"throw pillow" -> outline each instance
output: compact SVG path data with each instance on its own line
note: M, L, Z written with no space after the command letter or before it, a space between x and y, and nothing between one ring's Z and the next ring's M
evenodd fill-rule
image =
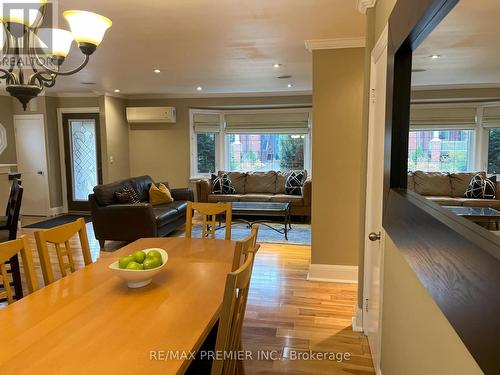
M495 199L496 195L496 175L495 175L482 180L483 181L483 198L486 199Z
M212 193L215 194L235 194L235 189L230 178L227 174L222 174L221 176L217 176L213 174L212 175Z
M174 199L173 199L169 190L163 183L160 183L157 187L155 183L152 183L150 188L149 191L149 201L152 205L156 205L173 202Z
M302 195L303 181L305 175L305 171L291 171L290 175L287 178L285 184L285 191L287 195Z
M117 200L120 204L133 204L140 203L140 199L137 193L130 183L128 183L123 186L121 190L117 192L115 192L115 196Z
M494 199L496 195L496 176L492 176L488 178L483 178L480 174L476 174L471 180L464 195L465 198L482 199Z

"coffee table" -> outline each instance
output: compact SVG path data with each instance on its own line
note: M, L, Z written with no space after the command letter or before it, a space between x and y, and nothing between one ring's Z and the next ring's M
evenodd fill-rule
M500 219L500 211L489 207L474 207L452 206L442 206L449 210L456 215L461 216L470 220L478 224L485 224L487 225L494 224L496 229L498 230Z
M268 224L271 221L265 219L251 220L240 218L234 219L233 222L242 222L248 225L249 228L258 223L271 229L281 234L284 234L286 240L288 240L288 233L292 228L291 224L290 203L272 202L232 202L232 214L233 218L236 216L253 217L274 217L282 219L278 222L284 224L284 228L277 228Z

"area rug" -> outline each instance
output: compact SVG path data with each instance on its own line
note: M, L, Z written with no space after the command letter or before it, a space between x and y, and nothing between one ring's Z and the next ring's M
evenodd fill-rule
M292 230L288 232L288 242L285 238L284 234L281 234L263 225L259 226L258 242L269 243L280 243L306 245L311 245L311 226L308 224L292 224ZM246 224L242 223L232 223L231 238L234 240L240 240L245 238L249 235L250 230ZM193 226L192 237L201 238L202 229L201 225L195 225ZM182 229L174 232L169 236L178 237L184 237L186 232ZM216 239L224 239L225 233L224 229L216 230ZM268 223L269 225L276 226L276 228L281 229L282 225L274 223Z
M76 221L78 218L83 217L86 223L91 221L91 215L84 215L66 214L42 221L25 226L22 228L30 228L49 229L61 225Z

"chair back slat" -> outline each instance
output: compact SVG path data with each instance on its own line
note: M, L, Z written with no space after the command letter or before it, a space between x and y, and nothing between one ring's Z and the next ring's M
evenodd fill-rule
M11 288L6 267L5 264L13 257L18 254L21 255L28 291L31 293L35 291L39 288L34 268L31 249L26 236L19 237L21 238L1 243L0 244L0 276L3 283L3 290L0 294L0 298L6 298L9 304L14 302L13 294Z
M247 258L244 263L238 270L231 272L227 276L224 297L220 316L215 349L215 353L232 352L236 352L242 350L241 344L242 338L242 329L245 313L253 266L254 252L249 252ZM242 362L232 358L224 360L213 360L211 374L214 375L225 375L241 373L243 366Z
M230 241L231 237L232 207L231 202L225 203L210 203L188 202L186 217L186 238L191 238L193 223L192 223L194 212L198 212L202 217L202 237L215 239L216 222L219 214L220 215L224 214L225 218L225 239Z
M242 240L236 242L235 249L234 257L233 258L232 271L234 271L241 267L241 263L245 261L249 253L251 252L255 255L258 250L260 246L257 243L257 238L259 229L259 225L253 225L251 232L248 237Z
M60 271L63 278L69 272L75 272L75 264L72 251L70 244L70 239L77 234L78 234L81 249L85 265L90 265L92 261L85 222L83 218L79 218L74 222L62 225L46 230L35 232L35 237L44 279L46 286L54 281L54 275L49 255L48 244L54 245Z

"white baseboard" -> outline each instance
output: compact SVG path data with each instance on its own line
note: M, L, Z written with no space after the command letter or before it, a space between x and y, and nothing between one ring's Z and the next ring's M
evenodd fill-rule
M307 280L314 281L332 282L341 283L358 283L358 267L356 266L330 265L322 264L310 264Z
M363 332L363 312L361 308L357 307L356 308L356 315L352 317L352 328L354 332Z
M50 208L49 214L51 217L59 215L63 213L64 212L63 207L64 206L59 206L61 207L56 207Z

